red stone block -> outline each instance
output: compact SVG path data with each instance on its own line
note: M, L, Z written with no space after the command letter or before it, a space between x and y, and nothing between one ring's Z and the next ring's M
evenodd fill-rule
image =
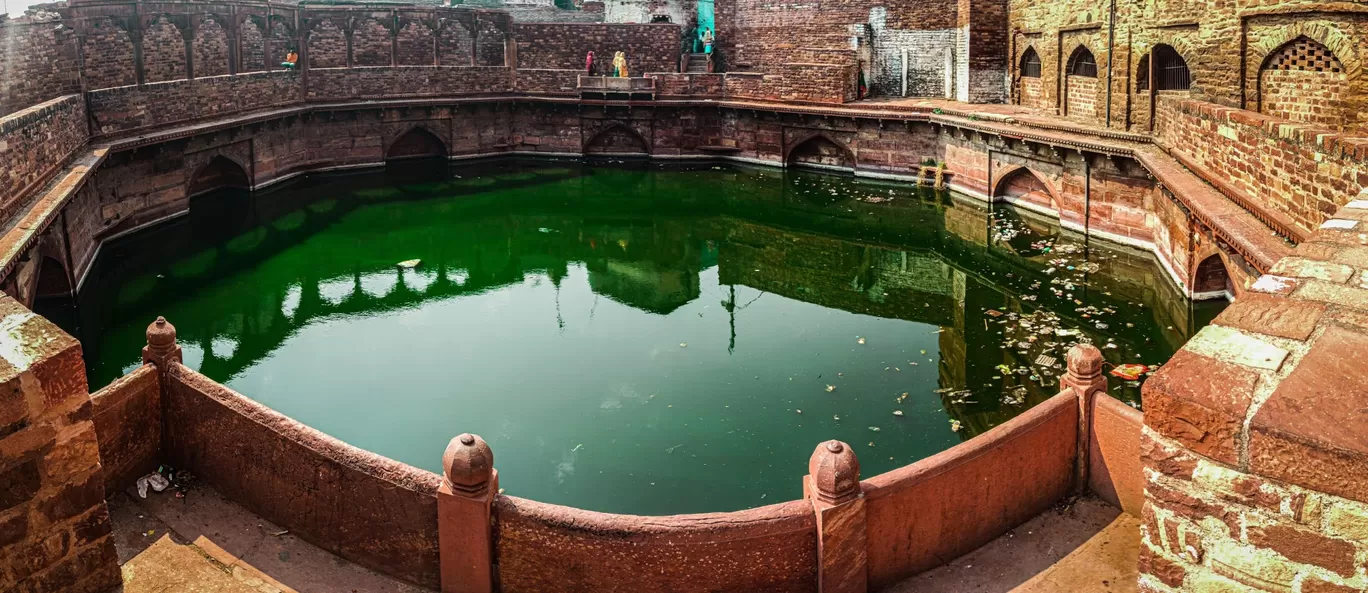
M1315 343L1296 368L1277 388L1252 420L1250 431L1250 467L1252 471L1315 490L1368 502L1368 428L1368 376L1362 369L1363 352L1368 352L1368 335L1332 325Z
M1365 588L1353 588L1332 583L1313 576L1309 576L1303 581L1301 591L1303 593L1365 593Z
M1297 340L1306 340L1315 328L1326 308L1324 304L1310 301L1299 301L1267 295L1250 293L1244 296L1221 313L1215 321L1216 324L1257 333Z
M1237 442L1259 375L1251 370L1185 351L1179 352L1157 373L1144 383L1143 392L1146 425L1197 453L1231 465L1239 464Z
M1271 549L1291 560L1324 568L1346 577L1352 577L1355 573L1355 546L1347 541L1328 537L1312 531L1284 525L1252 526L1247 529L1249 543L1256 546Z

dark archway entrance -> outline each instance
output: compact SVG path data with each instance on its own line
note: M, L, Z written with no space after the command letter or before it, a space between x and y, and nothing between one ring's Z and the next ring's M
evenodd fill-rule
M405 160L412 159L445 157L449 154L445 143L433 133L421 127L417 127L410 130L395 140L390 146L385 155L385 161Z
M219 189L228 188L250 190L252 185L249 175L239 164L223 156L216 156L207 164L199 169L192 178L187 193L188 198Z
M786 160L787 164L791 166L853 171L855 167L855 158L849 149L824 135L819 134L807 139L793 147L790 151Z

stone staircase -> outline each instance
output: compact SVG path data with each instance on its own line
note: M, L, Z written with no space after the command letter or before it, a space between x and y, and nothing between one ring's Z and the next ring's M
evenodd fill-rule
M689 53L685 55L685 65L684 72L689 73L706 73L710 72L710 67L708 55L704 53Z

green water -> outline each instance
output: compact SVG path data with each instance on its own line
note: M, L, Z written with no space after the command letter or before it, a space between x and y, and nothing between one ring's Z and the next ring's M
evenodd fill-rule
M595 510L647 514L732 510L797 498L813 446L832 437L855 445L866 477L933 455L1003 422L1057 392L1065 350L1080 338L1097 343L1113 364L1162 362L1220 307L1190 304L1175 293L1151 256L1058 234L1057 224L908 186L819 174L702 165L666 169L638 165L499 161L448 169L439 165L309 179L252 196L226 192L195 200L188 216L105 245L67 324L84 342L92 385L101 386L137 365L147 323L162 314L176 325L188 365L289 416L362 448L436 472L447 440L468 430L489 440L507 493ZM1138 405L1138 384L1113 379L1113 394ZM395 264L420 258L416 270Z

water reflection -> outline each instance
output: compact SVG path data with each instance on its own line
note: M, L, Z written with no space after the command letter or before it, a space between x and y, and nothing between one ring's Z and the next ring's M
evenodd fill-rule
M1082 338L1103 346L1111 363L1163 361L1216 312L1181 299L1148 255L1106 248L1060 233L1056 222L958 200L947 194L825 175L713 166L668 170L499 161L458 168L321 177L255 196L220 193L195 202L187 218L105 246L82 295L74 330L85 344L92 385L103 385L136 364L146 321L162 313L176 323L188 364L324 431L415 465L436 468L436 452L455 431L481 431L498 449L505 479L533 498L608 510L651 513L738 508L789 497L813 443L832 436L857 443L868 475L913 461L995 426L1057 392L1065 348ZM1138 405L1137 386L1114 379L1114 393ZM406 426L400 435L376 435L375 424ZM382 380L334 378L348 372L386 375ZM423 260L415 270L395 266L408 258Z

